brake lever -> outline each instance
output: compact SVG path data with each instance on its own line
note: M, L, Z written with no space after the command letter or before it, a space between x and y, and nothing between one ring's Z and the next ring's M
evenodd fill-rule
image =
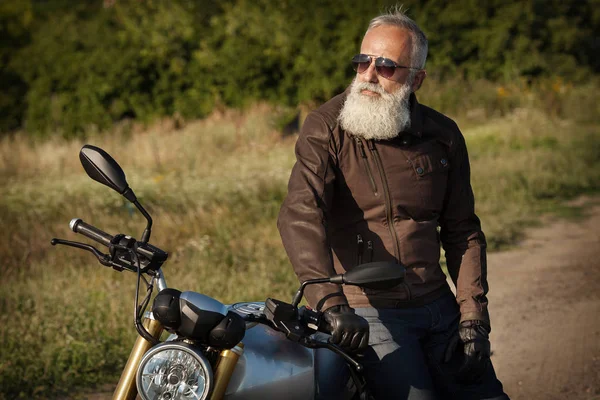
M325 348L339 355L358 372L362 372L363 368L362 364L357 361L353 358L347 353L339 346L329 342L325 342L306 337L303 341L303 345L309 348Z
M62 239L54 238L51 241L51 245L64 245L81 249L89 251L96 256L96 257L101 264L108 267L115 267L114 263L111 261L110 256L101 252L94 247L88 244L77 242L70 241Z
M110 267L117 271L121 272L125 269L130 269L118 263L113 261L110 255L101 252L93 246L83 243L70 241L62 239L53 238L50 244L55 245L59 244L66 245L72 247L78 248L89 251L94 254L100 263L105 266Z

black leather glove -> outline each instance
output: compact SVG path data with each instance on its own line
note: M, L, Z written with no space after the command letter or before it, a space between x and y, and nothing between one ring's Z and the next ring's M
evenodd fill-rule
M325 328L331 331L332 336L330 342L338 345L346 350L353 351L359 351L363 350L368 346L369 330L369 323L362 317L355 314L354 309L346 305L339 305L328 308L323 314L323 318L325 322Z
M463 346L463 360L461 365L456 374L457 381L465 383L471 383L479 381L485 373L490 363L490 357L491 355L489 337L489 325L482 321L477 320L461 321L457 334L451 338L446 349L445 354L444 361L448 363L461 343Z

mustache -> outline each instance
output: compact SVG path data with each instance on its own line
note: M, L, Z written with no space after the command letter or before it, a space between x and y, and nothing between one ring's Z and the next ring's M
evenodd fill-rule
M383 95L387 94L381 86L377 84L369 82L360 82L356 81L355 84L355 91L358 93L363 90L367 90Z

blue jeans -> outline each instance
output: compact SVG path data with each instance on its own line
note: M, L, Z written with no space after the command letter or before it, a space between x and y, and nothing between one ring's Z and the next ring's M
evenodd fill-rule
M503 392L502 384L497 378L491 365L480 383L469 385L459 383L452 377L460 364L460 351L447 363L442 362L448 341L457 332L460 316L459 308L453 295L449 293L430 304L421 307L405 309L385 309L363 308L356 309L356 313L364 317L370 323L370 332L369 347L361 358L364 367L369 389L376 399L437 400L453 399L462 400L508 400L508 396Z

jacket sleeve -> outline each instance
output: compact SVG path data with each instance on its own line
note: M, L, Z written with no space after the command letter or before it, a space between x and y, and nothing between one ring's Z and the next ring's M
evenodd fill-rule
M336 161L336 152L335 145L331 139L331 130L317 111L309 115L304 123L295 147L296 155L296 162L292 170L288 186L288 193L279 212L278 227L282 241L295 272L301 282L311 279L327 277L335 274L327 232L327 223L332 201L335 176L334 169ZM306 287L305 295L310 305L315 309L322 302L320 309L324 310L335 305L348 304L340 285L332 284L315 284Z
M474 211L474 197L470 182L470 166L464 138L456 126L456 136L449 155L450 165L448 186L440 222L440 235L443 247L445 251L448 270L457 290L457 300L459 304L461 313L461 321L472 320L480 320L490 324L489 316L487 308L488 302L486 295L488 291L486 253L486 239L481 229L480 222Z

